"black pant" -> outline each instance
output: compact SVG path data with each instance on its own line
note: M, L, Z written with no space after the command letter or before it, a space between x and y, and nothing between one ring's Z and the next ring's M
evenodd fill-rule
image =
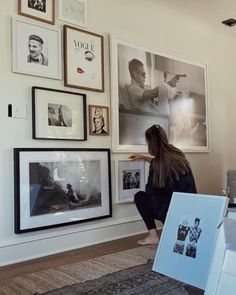
M165 210L160 204L159 208L153 204L153 197L149 194L143 191L140 191L135 194L134 199L135 204L146 226L148 230L157 228L156 227L155 223L155 219L162 221L164 223L166 215L168 208Z

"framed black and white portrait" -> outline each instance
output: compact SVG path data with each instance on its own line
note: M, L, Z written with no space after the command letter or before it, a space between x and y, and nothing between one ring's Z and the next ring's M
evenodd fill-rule
M40 21L51 24L55 24L55 0L18 0L18 14Z
M54 89L40 87L32 87L32 123L33 139L40 139L75 140L83 141L87 139L87 127L86 104L86 95L78 93L71 92Z
M89 105L89 134L92 135L105 136L109 135L109 109L107 106L95 105Z
M145 140L145 130L155 124L159 124L164 128L168 136L170 142L181 149L185 152L209 152L208 135L208 116L207 65L203 62L189 60L175 56L161 50L156 50L147 47L143 44L134 43L117 38L111 37L111 43L112 79L111 77L112 89L112 148L114 152L147 152L147 148Z
M128 203L133 202L134 196L138 191L145 191L145 173L146 171L145 166L145 162L142 160L138 160L134 161L127 159L123 160L115 160L115 185L116 193L115 191L116 199L116 203Z
M33 75L57 79L61 79L61 37L60 30L51 27L47 27L43 25L34 24L28 21L24 20L20 18L12 18L12 66L13 72L24 74Z
M14 151L15 185L15 233L21 233L39 230L89 221L104 218L111 217L111 192L110 169L110 149L78 149L74 148L70 149L56 148L45 149L17 148Z

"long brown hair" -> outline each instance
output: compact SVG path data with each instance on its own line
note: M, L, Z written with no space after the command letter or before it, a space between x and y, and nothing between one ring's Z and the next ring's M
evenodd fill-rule
M179 177L182 173L183 175L190 170L190 165L185 156L183 152L168 142L168 139L165 130L159 125L154 125L147 129L145 133L146 141L148 145L148 149L150 154L155 157L152 164L153 172L153 178L152 182L154 187L163 188L169 178L170 183L174 183L174 180L179 180Z

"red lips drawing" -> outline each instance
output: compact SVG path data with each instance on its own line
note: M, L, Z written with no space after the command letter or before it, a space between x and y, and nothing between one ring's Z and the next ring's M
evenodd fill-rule
M83 69L79 67L77 67L77 73L81 74L85 73Z

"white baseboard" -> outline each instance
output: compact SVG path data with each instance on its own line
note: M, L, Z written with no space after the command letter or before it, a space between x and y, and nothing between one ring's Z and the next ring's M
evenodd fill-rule
M31 237L28 233L26 237L22 238L22 235L17 236L15 240L3 241L0 246L0 266L4 266L25 261L72 250L101 243L139 234L146 232L146 230L143 222L139 216L128 218L124 218L108 220L91 225L75 228L68 230L54 231L50 230L50 232L37 234Z

